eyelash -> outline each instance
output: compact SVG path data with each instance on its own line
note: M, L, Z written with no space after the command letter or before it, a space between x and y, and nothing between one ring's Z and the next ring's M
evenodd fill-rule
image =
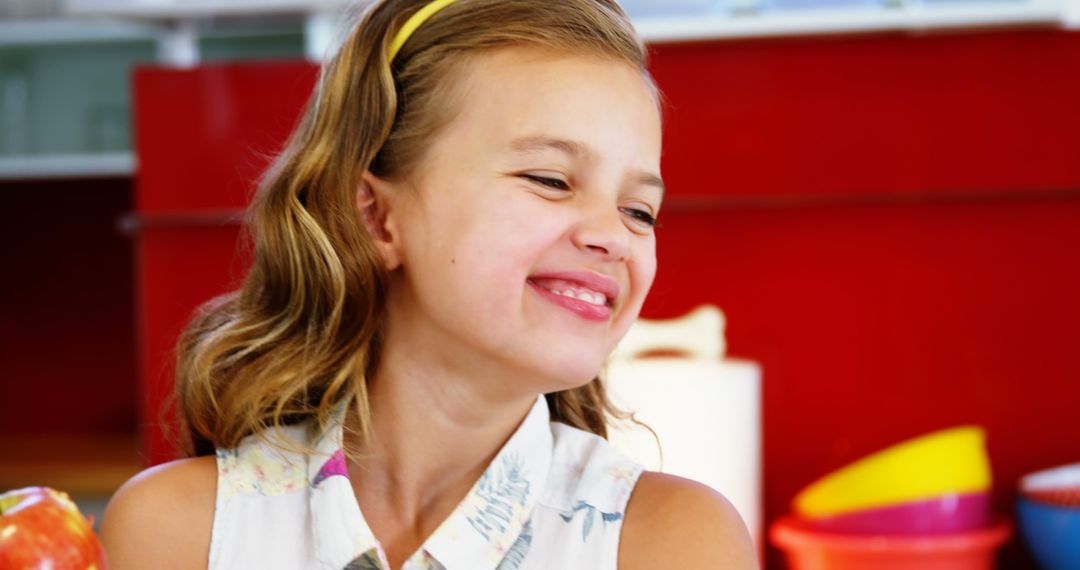
M567 183L559 179L538 176L534 175L524 174L523 177L539 184L553 189L565 191L570 189Z
M570 189L566 182L558 179L526 174L521 175L527 179L541 185L555 190L566 191ZM658 227L658 220L648 212L644 210L631 208L620 208L620 211L632 217L636 220L653 228Z
M621 208L620 210L641 222L653 228L658 227L658 220L653 216L644 210L629 208Z

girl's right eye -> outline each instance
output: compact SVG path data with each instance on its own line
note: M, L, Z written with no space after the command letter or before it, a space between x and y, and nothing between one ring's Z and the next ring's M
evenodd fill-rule
M568 184L564 181L560 179L528 174L523 174L522 177L548 188L556 190L565 191L570 189Z

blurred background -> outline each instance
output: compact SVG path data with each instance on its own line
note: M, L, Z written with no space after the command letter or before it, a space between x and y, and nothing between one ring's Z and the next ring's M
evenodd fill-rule
M652 70L666 98L664 174L669 187L659 237L660 272L644 316L668 319L710 302L727 314L727 352L761 364L762 507L766 524L789 511L793 496L814 479L882 447L932 430L966 424L983 425L994 472L994 510L1012 517L1016 481L1024 473L1080 459L1080 433L1074 418L1080 394L1080 33L1080 0L626 0L625 4L652 50ZM160 414L170 388L175 337L196 304L235 287L247 262L235 249L240 217L255 181L296 123L347 3L331 0L0 0L0 268L0 491L30 484L53 486L74 494L83 509L96 514L119 483L143 467L175 457ZM999 553L1000 568L1036 568L1022 540L1014 538ZM786 568L781 552L768 548L767 568Z

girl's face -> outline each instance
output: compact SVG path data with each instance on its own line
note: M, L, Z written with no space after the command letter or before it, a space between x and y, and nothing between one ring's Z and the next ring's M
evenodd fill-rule
M409 343L409 349L465 371L495 371L514 392L550 392L579 386L591 380L638 315L656 272L654 221L662 204L663 186L660 178L661 122L656 101L637 69L614 60L564 55L528 48L507 48L472 57L460 76L466 88L452 120L433 140L419 168L392 195L387 221L395 266L391 285L388 338Z

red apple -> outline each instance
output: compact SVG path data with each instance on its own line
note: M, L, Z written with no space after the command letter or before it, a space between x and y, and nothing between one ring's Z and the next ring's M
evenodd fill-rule
M67 494L44 487L29 487L8 492L0 495L0 569L51 570L102 570L106 568L104 551L93 531L90 523L82 515Z

